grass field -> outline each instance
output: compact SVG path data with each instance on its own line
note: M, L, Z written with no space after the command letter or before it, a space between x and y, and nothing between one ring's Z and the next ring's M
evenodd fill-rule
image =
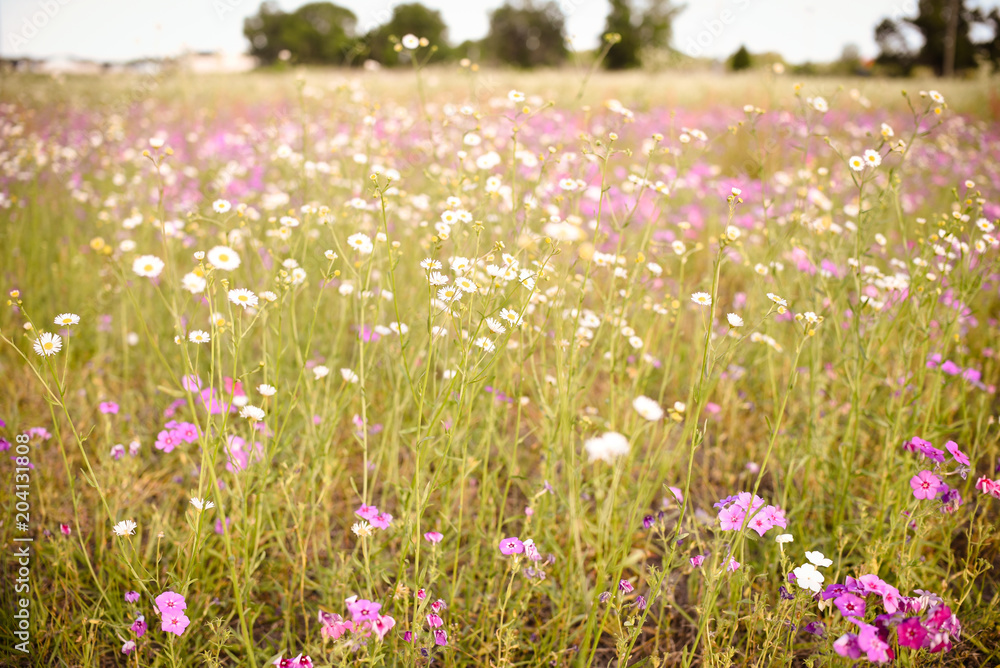
M2 664L72 666L661 666L992 665L1000 660L997 397L1000 288L1000 102L995 81L793 79L789 76L474 72L457 68L373 73L312 71L199 78L180 74L56 80L18 75L0 79L0 274L10 302L0 315L0 446L5 452L3 508Z

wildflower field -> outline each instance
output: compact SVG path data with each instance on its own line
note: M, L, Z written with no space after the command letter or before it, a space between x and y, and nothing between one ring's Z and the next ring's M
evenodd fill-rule
M564 72L525 76L453 67L405 73L273 73L224 78L5 79L0 107L0 276L8 302L0 312L3 586L1 664L50 666L831 666L890 662L904 666L986 666L1000 661L998 412L1000 275L1000 130L993 82L795 80L786 76L709 77L702 83Z

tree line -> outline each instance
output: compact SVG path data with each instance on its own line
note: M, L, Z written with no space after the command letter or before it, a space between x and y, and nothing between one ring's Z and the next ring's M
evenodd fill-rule
M569 58L564 8L579 0L511 0L490 13L488 34L482 39L453 44L449 41L448 28L440 12L415 1L394 5L381 24L362 29L354 12L331 2L312 2L288 13L272 2L263 2L257 13L244 21L244 33L250 45L249 52L266 66L285 61L301 64L356 66L372 61L388 68L410 62L414 49L403 46L402 37L410 35L420 39L420 62L439 62L467 58L478 63L522 68L557 67ZM952 75L987 63L1000 70L1000 11L969 8L965 0L908 0L916 17L898 15L884 19L875 29L875 39L881 51L874 63L862 64L856 48L846 47L844 55L831 72L848 74L874 71L891 75L909 75L922 66L932 68L938 75ZM604 47L600 53L602 66L615 71L663 61L658 56L682 57L672 46L674 21L684 7L673 0L611 0L604 28ZM773 62L775 54L752 55L743 46L725 61L735 71ZM974 28L981 34L992 32L992 38L973 40ZM802 73L811 72L807 63Z

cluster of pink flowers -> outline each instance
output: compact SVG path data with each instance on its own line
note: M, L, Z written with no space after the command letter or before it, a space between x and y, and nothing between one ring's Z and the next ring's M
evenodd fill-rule
M237 411L238 407L245 405L248 399L241 383L229 377L223 377L224 392L220 392L210 387L203 387L201 379L196 376L185 376L182 380L182 386L186 391L196 394L196 401L202 405L210 414L217 415L226 412L233 413ZM183 400L178 400L183 404Z
M182 635L190 623L189 619L183 611L187 608L184 596L168 590L156 597L155 602L162 620L162 631Z
M941 512L955 512L962 504L962 499L958 490L950 487L940 477L930 470L922 470L911 478L910 485L915 498L923 500L939 499L942 504ZM946 442L944 451L935 447L931 443L919 437L914 437L909 441L903 444L904 449L936 462L935 468L940 473L941 466L946 460L945 450L958 465L958 469L949 473L959 473L965 478L971 464L969 458L958 446L956 442L952 441Z
M172 420L164 424L164 429L159 432L154 446L158 449L168 453L170 452L181 443L193 443L198 440L200 433L198 428L195 424L188 422L179 422Z
M847 576L845 584L830 584L821 595L824 600L832 599L844 618L858 627L858 633L846 633L833 643L834 650L841 656L856 659L864 655L870 662L885 663L896 658L890 646L890 632L895 628L898 645L916 650L925 649L932 653L950 651L952 639L960 637L961 623L948 606L936 595L916 589L917 597L902 597L896 588L887 584L876 575L870 574L857 579ZM866 604L865 597L871 594L881 595L885 613L875 617L871 625L864 621Z
M293 658L283 658L282 656L278 656L272 664L281 668L313 668L314 665L311 659L308 655L305 656L301 653Z
M394 617L379 614L382 604L353 596L345 600L351 619L346 619L338 613L330 613L320 610L319 619L321 626L321 634L324 639L338 640L346 635L357 645L361 644L363 639L375 636L380 642L396 624Z
M787 528L787 521L781 508L771 505L766 505L765 500L748 492L740 492L739 494L722 499L713 506L719 509L718 517L723 531L741 531L748 513L750 517L747 526L762 536L773 527Z
M383 530L388 529L394 517L388 513L380 512L377 506L363 504L354 512L357 516L369 522L372 526Z
M982 375L980 371L970 367L964 369L951 360L944 360L940 354L936 353L929 356L925 366L930 369L937 369L950 376L961 376L961 378L979 389L988 391L992 393L996 391L994 386L987 386L982 383Z
M444 628L444 621L440 614L447 607L443 599L438 599L430 603L431 612L426 615L426 620L431 639L435 645L444 647L448 645L448 637L447 632ZM414 633L410 631L403 632L403 642L413 643L415 638ZM427 597L426 589L421 588L416 591L415 597L420 601L425 601Z
M976 483L976 489L982 493L1000 499L1000 481L992 480L985 476L981 476Z

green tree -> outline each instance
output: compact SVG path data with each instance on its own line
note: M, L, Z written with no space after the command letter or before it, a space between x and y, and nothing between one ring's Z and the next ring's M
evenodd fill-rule
M491 13L489 32L484 41L484 46L490 58L498 62L524 68L543 66L555 66L564 62L568 54L565 41L565 18L554 1L539 5L529 0L517 5L507 3Z
M365 38L368 56L386 66L392 66L400 63L402 53L395 51L393 37L398 41L405 35L410 34L427 39L436 50L431 57L431 61L440 61L451 55L447 39L448 30L440 12L429 8L420 3L407 3L395 6L391 19L387 23L372 30Z
M637 67L641 65L641 58L640 54L641 44L639 31L632 18L632 8L629 0L611 0L611 8L606 20L604 33L618 34L621 39L610 48L603 62L606 69L613 70L619 70Z
M746 70L752 68L752 59L750 54L745 45L741 45L737 51L730 57L729 64L731 71L737 71Z
M964 0L919 0L916 17L899 20L885 19L875 28L875 39L881 50L875 63L885 66L896 74L909 74L917 64L932 68L937 75L949 74L978 67L977 54L990 58L990 42L974 43L971 36L972 25L979 23L991 24L996 11L987 15L978 10L969 10ZM906 36L906 29L915 30L923 39L923 45L917 49L911 47ZM1000 28L1000 16L997 24Z
M676 5L670 0L647 0L642 11L634 9L630 0L611 0L611 7L605 23L604 34L613 33L620 35L621 40L610 48L603 65L608 69L617 70L637 67L642 64L643 50L668 48L671 42L673 21L684 6Z
M261 5L257 14L246 19L244 23L244 34L250 42L250 53L260 59L262 64L270 64L276 61L283 50L287 50L296 62L320 64L343 64L356 40L354 36L356 17L350 10L328 2L309 3L292 13L283 12L275 3L266 2Z

